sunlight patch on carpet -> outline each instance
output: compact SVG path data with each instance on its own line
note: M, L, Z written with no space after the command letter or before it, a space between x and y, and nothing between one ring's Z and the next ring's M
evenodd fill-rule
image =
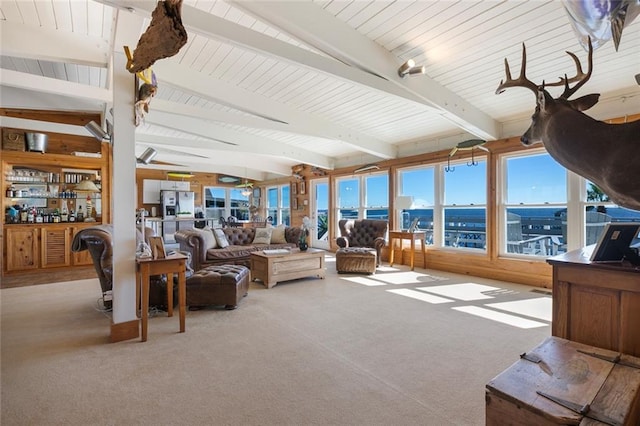
M401 269L399 268L382 265L381 265L377 267L376 270L379 273L392 273L401 271Z
M528 329L547 326L548 324L530 320L513 315L498 312L480 307L472 306L465 306L461 307L454 307L451 309L487 319L523 329Z
M529 299L517 301L496 303L486 304L485 306L500 310L508 311L513 313L551 322L552 318L552 298L548 297L540 297L542 298Z
M357 276L355 277L341 277L340 279L348 281L367 286L382 286L387 285L386 283L375 280L367 277L361 276Z
M425 293L409 289L394 289L390 290L385 290L388 292L411 298L434 304L448 303L455 302L452 300L441 297L433 295L425 294Z
M473 283L462 283L460 284L456 284L427 287L419 287L418 290L436 294L443 296L465 301L481 300L486 299L492 299L493 297L482 293L485 292L500 290L499 288L490 286Z
M376 280L384 282L391 285L412 284L417 284L425 282L424 274L419 273L411 271L406 271L404 272L397 272L381 274L376 274Z

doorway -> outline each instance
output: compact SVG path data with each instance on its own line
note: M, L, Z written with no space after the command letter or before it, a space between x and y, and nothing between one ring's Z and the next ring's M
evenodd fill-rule
M329 237L328 217L329 197L329 183L327 178L311 180L311 218L315 226L311 243L312 247L326 250L330 250Z

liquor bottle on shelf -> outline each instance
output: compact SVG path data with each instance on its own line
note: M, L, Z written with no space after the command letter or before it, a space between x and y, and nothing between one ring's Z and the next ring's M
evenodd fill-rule
M55 223L59 223L61 221L60 218L59 209L56 208L53 214L53 218L52 222Z
M42 209L38 209L36 215L35 219L35 223L44 223L44 217L42 211Z
M35 207L32 207L27 209L27 223L35 223Z
M76 216L73 209L72 209L69 214L69 222L75 222L76 220Z
M62 211L60 217L60 221L63 222L68 222L68 212L66 204L66 202L64 202L62 206Z
M84 220L84 214L81 204L78 208L76 215L76 221L79 222L83 222Z

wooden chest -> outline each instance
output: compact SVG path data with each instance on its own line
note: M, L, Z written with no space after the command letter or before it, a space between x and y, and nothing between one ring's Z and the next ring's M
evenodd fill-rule
M589 426L602 425L640 425L640 358L586 345L551 336L530 352L523 354L519 360L492 380L486 386L486 425L516 426L575 425Z

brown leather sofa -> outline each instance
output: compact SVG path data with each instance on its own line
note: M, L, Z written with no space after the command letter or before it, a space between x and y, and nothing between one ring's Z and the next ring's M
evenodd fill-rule
M230 246L223 248L218 247L206 249L205 240L201 231L191 229L179 230L174 235L180 246L180 250L191 253L193 271L198 271L208 266L217 265L242 265L250 268L250 252L268 249L295 248L299 242L301 231L300 227L286 227L284 231L285 243L253 244L256 228L227 227L222 230Z
M384 220L366 219L352 220L343 219L338 223L341 236L337 238L336 243L341 248L357 247L366 248L372 248L376 250L377 258L377 266L380 266L382 248L386 243L386 237L388 229L388 221Z
M109 309L112 307L111 296L113 277L113 239L112 241L113 227L110 223L86 228L78 232L74 237L72 244L72 251L77 252L89 250L101 286L104 308ZM167 307L166 280L166 276L156 276L151 279L150 286L149 305L165 311ZM152 228L145 228L145 240L154 235ZM142 242L142 235L140 231L136 229L137 243ZM177 289L178 285L174 285L174 301L178 301Z

